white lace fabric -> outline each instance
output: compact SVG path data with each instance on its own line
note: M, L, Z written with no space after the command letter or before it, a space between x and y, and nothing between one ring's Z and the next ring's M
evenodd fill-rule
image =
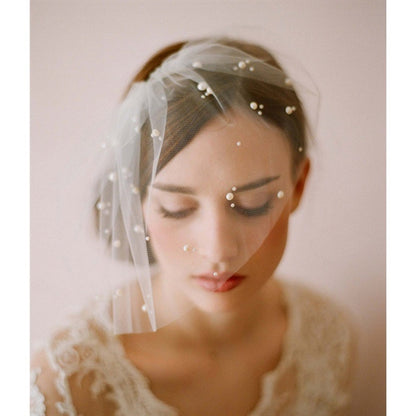
M179 412L156 397L151 390L150 381L126 356L119 340L112 332L109 316L104 313L105 308L95 306L81 314L63 331L53 337L47 348L50 369L36 368L32 371L31 386L31 416L39 416L53 414L73 416L101 415L118 416L143 415L179 416ZM282 356L276 368L263 376L260 400L248 416L300 416L304 415L325 416L342 415L349 404L348 382L351 354L351 333L344 315L331 303L312 292L294 284L282 283L288 314L288 329L285 337ZM41 370L50 382L43 393L41 388L49 383L37 384L37 380L41 378ZM61 400L48 400L48 391L55 389L52 396ZM45 397L52 413L45 406ZM53 373L52 381L47 373Z

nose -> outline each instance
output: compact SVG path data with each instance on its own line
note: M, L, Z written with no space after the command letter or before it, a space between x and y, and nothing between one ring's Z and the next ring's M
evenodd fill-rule
M199 224L199 233L198 241L199 253L209 261L212 263L220 263L229 262L235 258L239 252L239 240L238 236L239 230L227 213L220 209L216 212L212 211L206 214Z

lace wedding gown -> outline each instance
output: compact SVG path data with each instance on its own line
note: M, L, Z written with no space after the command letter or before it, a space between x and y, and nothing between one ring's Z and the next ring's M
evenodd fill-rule
M45 409L53 409L52 413L73 416L103 415L120 416L147 415L180 416L175 409L157 398L152 392L150 381L126 358L121 342L112 333L109 316L104 313L105 308L95 305L76 317L68 327L54 336L45 349L45 359L39 361L31 373L31 416L41 416L47 414ZM351 350L351 334L346 320L336 307L318 295L300 286L283 282L282 286L288 313L288 327L285 337L282 356L276 368L263 376L260 400L248 416L301 416L305 415L324 416L343 415L349 401L348 384ZM295 375L291 383L287 382L287 374ZM81 403L89 402L88 410L83 409ZM48 382L37 383L45 376Z

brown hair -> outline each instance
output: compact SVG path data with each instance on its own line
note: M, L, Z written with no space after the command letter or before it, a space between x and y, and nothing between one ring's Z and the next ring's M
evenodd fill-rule
M187 145L204 125L223 111L235 106L245 106L252 101L264 103L263 119L282 130L290 143L292 158L292 172L294 178L299 164L306 156L306 121L302 103L293 89L283 88L255 79L248 78L198 69L212 87L224 108L219 108L217 100L201 100L200 94L195 93L195 82L191 80L181 82L180 87L167 79L167 86L170 95L164 140L157 169L159 171L179 152ZM178 42L164 48L151 57L138 72L128 87L127 92L134 83L147 80L152 72L156 69L170 56L181 49L188 42ZM217 43L239 49L283 71L282 67L266 49L258 45L228 38L218 39ZM141 140L140 180L139 187L143 199L150 179L153 158L153 148L147 140ZM149 122L142 126L141 137L149 137L151 132ZM289 116L285 111L287 105L296 106L296 111Z
M262 116L270 125L278 127L285 135L290 145L292 158L292 177L296 177L299 165L306 155L307 146L306 139L306 120L302 104L295 91L290 88L284 88L255 79L238 76L231 74L209 71L199 68L193 69L200 73L215 93L216 99L211 95L202 100L200 91L196 89L195 82L191 80L181 80L180 84L176 83L170 78L163 80L165 88L169 95L169 100L163 144L158 161L157 172L161 170L171 159L190 143L197 133L211 120L228 110L236 108L247 108L248 103L255 101L263 104ZM152 140L144 140L151 136L150 120L146 120L141 129L141 137L138 162L132 173L134 178L140 178L138 184L141 200L144 200L151 177L154 159ZM148 80L151 74L155 70L169 57L180 50L187 42L178 42L162 49L150 58L134 77L130 83L124 96L128 93L134 83ZM225 38L215 40L220 44L238 49L269 64L284 72L281 66L271 54L261 46L243 41ZM288 116L285 111L286 106L296 106L296 111ZM151 262L154 261L150 245L147 245Z

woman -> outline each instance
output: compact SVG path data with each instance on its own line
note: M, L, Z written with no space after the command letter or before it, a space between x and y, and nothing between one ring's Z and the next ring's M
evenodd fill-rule
M304 109L296 91L302 87L288 77L272 56L259 46L228 39L205 39L171 46L157 53L136 76L117 114L107 144L114 168L105 178L98 203L101 235L108 240L114 256L131 260L138 276L135 281L121 283L110 302L97 303L75 319L71 325L54 336L46 349L33 360L32 385L32 414L105 415L342 415L348 403L348 385L350 337L348 328L340 312L327 301L306 289L272 278L284 252L290 216L300 202L309 170Z

